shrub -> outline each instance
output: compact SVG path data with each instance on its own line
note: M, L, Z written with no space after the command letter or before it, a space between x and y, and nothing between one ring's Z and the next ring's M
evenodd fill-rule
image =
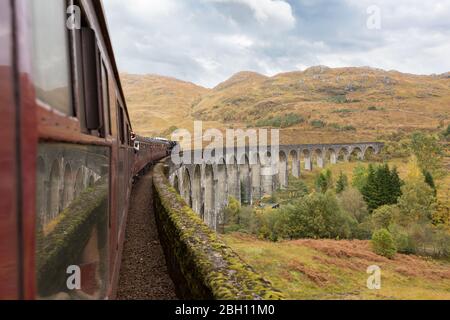
M443 225L439 226L434 226L430 223L417 223L412 225L408 228L408 232L416 248L416 253L427 256L431 256L439 258L446 258L450 257L450 233L448 229Z
M441 257L449 258L450 256L450 233L446 228L446 227L442 225L435 227L435 231L433 237L433 244L434 256Z
M276 116L272 116L268 118L260 120L257 121L255 125L257 127L267 127L286 128L302 123L305 121L303 117L299 115L293 113L289 113L281 116L280 115Z
M413 154L417 157L418 163L421 169L429 172L435 175L440 169L442 160L443 150L438 138L432 135L427 135L421 132L416 132L412 134L410 148Z
M362 194L355 188L348 188L339 194L338 198L340 207L354 218L359 222L363 222L368 214L367 205L364 200Z
M345 131L355 131L357 130L356 127L355 127L351 125L347 125L340 128L342 129L340 130Z
M353 171L353 175L352 186L359 190L360 191L362 191L364 187L367 183L368 173L368 171L366 167L360 164L355 167Z
M396 206L392 205L384 205L373 211L372 216L372 222L374 229L379 230L377 229L385 228L387 229L394 221L395 216L398 209Z
M343 95L338 95L330 97L328 100L333 103L341 104L350 102L347 98L345 94Z
M396 224L392 224L389 228L389 230L391 233L394 239L395 243L396 243L397 251L398 252L406 254L413 254L417 252L416 244L414 242L412 238L409 234L407 230Z
M229 197L228 204L224 209L225 224L230 225L234 225L239 224L239 213L241 209L241 206L238 200L233 197Z
M334 193L330 191L324 193L313 193L290 205L284 206L280 209L282 217L281 218L284 223L284 236L292 239L305 238L326 238L330 239L337 238L349 238L351 235L351 228L355 221L351 216L341 209Z
M259 237L268 240L275 242L279 239L279 231L280 227L283 228L283 223L281 220L281 216L279 210L275 210L270 208L265 208L258 214L258 218L260 227L258 233Z
M448 141L450 141L450 123L447 127L447 128L443 133L443 137Z
M348 177L344 174L341 172L338 179L336 183L336 191L338 194L341 193L347 189L348 185Z
M353 239L354 238L363 240L367 240L371 239L371 238L373 231L372 225L370 217L367 217L364 221L356 225L356 226L352 232Z
M420 223L431 222L433 214L436 208L436 200L434 196L434 192L426 182L422 181L408 181L402 188L402 195L398 201L398 205L400 212L399 221L401 225L406 226L415 223Z
M351 109L340 109L332 111L332 113L343 114L347 114L352 113L355 111Z
M311 125L315 128L323 128L327 125L326 124L324 121L320 120L313 120L312 122L311 120Z
M392 259L395 255L397 251L396 245L394 240L390 232L386 229L381 229L373 233L371 244L374 252L379 255Z
M332 174L331 170L328 169L321 172L321 173L317 175L315 181L316 189L319 193L320 192L324 193L333 187Z
M434 196L438 195L437 194L437 190L435 184L434 179L431 173L425 170L423 172L424 177L424 181L432 188L434 192Z

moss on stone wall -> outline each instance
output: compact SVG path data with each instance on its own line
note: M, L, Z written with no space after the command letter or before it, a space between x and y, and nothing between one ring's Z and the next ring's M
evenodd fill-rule
M39 295L43 297L66 291L66 279L67 277L66 270L69 265L77 265L79 262L84 249L90 238L93 228L96 227L99 233L99 248L106 249L106 243L101 243L102 240L106 240L108 185L104 180L103 183L98 183L92 188L88 188L59 215L59 222L55 227L48 235L44 235L42 230L38 230L36 255L37 259L37 282ZM101 265L102 273L107 266ZM103 263L107 259L102 259Z
M164 164L158 164L154 169L153 176L154 202L156 218L162 243L166 253L166 257L170 271L175 280L178 292L181 298L192 299L207 299L230 300L238 299L247 300L258 300L283 299L282 293L273 288L271 284L244 262L240 258L234 251L222 242L214 232L205 225L198 215L193 212L170 184L165 174L165 168Z

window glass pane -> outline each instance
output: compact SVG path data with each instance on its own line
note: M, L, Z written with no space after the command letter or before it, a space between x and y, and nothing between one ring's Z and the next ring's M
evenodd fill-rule
M125 140L124 125L124 112L122 108L123 107L119 107L119 132L121 144L125 144Z
M52 143L41 143L39 147L37 165L37 236L36 255L38 296L43 299L99 299L105 297L108 277L108 232L109 174L109 147L86 146Z
M108 77L106 69L104 63L102 63L102 87L103 107L105 119L104 124L105 131L105 135L107 135L111 133L110 128L110 122L109 107L110 109L109 102L109 88Z
M36 93L38 98L52 107L68 115L72 115L71 99L69 82L70 76L70 66L68 46L68 30L66 26L66 0L47 0L43 1L29 0L31 11L31 28L33 48L33 76L36 87Z

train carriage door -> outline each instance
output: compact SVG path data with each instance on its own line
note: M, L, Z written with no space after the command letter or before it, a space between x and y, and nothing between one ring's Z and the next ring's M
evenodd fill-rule
M119 242L123 235L120 233L121 229L122 221L126 208L126 180L125 176L127 152L126 140L125 125L125 117L124 110L120 102L117 100L118 116L118 131L119 135L118 160L118 177L119 175L118 184L119 182L117 199L118 203L117 226L118 238Z
M82 5L81 28L73 30L66 28L66 1L47 1L30 1L30 23L33 48L32 52L33 82L37 95L36 104L39 112L47 115L44 128L39 131L39 139L36 157L35 192L36 203L33 212L34 240L32 260L35 266L32 280L36 289L32 299L104 299L109 294L109 233L108 224L110 193L111 146L104 138L107 130L105 126L100 82L99 46L92 20L89 21ZM65 125L72 128L69 135ZM37 121L43 121L44 117L38 117ZM29 241L24 247L31 246Z

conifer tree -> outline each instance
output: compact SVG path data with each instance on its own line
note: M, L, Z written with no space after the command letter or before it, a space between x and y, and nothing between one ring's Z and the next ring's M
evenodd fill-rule
M391 191L390 189L391 195L391 199L390 204L395 204L398 202L398 198L402 195L401 188L402 187L404 183L403 182L400 178L398 172L397 167L394 167L391 172L390 174L391 178Z
M384 166L379 166L376 170L376 180L375 189L376 191L375 198L377 202L377 208L385 204L391 204L391 187L392 189L391 180L391 173L387 164L383 165Z
M370 164L368 168L367 179L367 180L361 191L363 195L365 201L366 201L369 211L370 212L377 208L376 191L376 176L374 167Z
M361 192L367 181L368 169L367 171L366 167L360 164L354 168L353 173L352 186L359 190Z
M396 204L401 194L401 190L402 182L395 167L392 172L387 164L375 168L371 165L369 166L368 173L367 182L363 188L362 193L367 204L370 212L384 205Z
M348 188L348 179L346 175L341 172L336 184L336 191L337 193L341 193Z
M424 170L423 173L425 179L424 181L432 188L434 192L434 196L436 196L437 192L436 188L432 174L428 171Z

